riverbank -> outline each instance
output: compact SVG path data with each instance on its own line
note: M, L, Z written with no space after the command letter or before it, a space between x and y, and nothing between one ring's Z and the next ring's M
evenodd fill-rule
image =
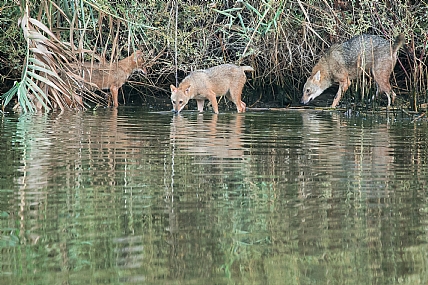
M226 62L252 66L256 71L250 75L246 88L247 101L251 104L261 102L272 103L281 107L299 103L303 86L313 66L328 47L362 33L375 34L392 41L399 33L404 33L406 44L399 52L391 83L398 96L400 107L416 110L427 101L427 83L428 69L426 65L427 35L428 25L424 19L428 9L425 5L408 1L404 3L361 1L357 3L338 1L222 1L161 1L148 0L143 7L137 0L125 3L82 3L78 7L73 1L61 8L49 1L35 2L25 2L25 8L15 5L3 7L0 24L5 33L1 36L0 53L2 86L0 92L4 93L16 82L38 81L24 72L30 64L23 59L39 56L35 49L38 43L31 44L37 37L29 37L27 43L23 26L17 26L18 19L27 13L29 19L40 20L53 34L41 28L36 21L31 21L26 30L31 34L46 37L50 43L44 45L58 58L65 58L70 61L92 60L97 61L101 58L107 61L121 59L139 48L144 54L148 75L136 78L137 84L129 85L144 96L168 96L170 84L176 84L192 70L206 68ZM355 82L343 98L343 103L364 105L375 89L375 84L369 80ZM56 105L65 105L65 101L47 90L45 96ZM54 70L58 68L48 63L41 67Z

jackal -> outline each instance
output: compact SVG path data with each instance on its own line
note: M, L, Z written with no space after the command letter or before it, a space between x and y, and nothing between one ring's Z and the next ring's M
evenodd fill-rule
M77 73L80 75L79 79L83 82L88 89L93 90L99 89L104 90L110 89L114 108L118 106L118 90L127 80L130 75L135 71L140 71L146 74L147 72L143 65L144 61L142 55L142 51L138 50L128 57L113 63L92 63L88 62L80 63L74 63L69 66L73 69L73 73Z
M173 111L179 113L184 107L190 99L197 99L198 112L203 112L204 100L207 99L211 102L214 112L218 114L218 105L216 97L224 95L235 104L238 112L241 113L246 111L246 104L241 100L242 90L246 80L245 71L255 71L251 66L237 66L233 64L224 64L208 68L210 69L193 71L180 83L178 87L171 85L171 101L173 105Z
M331 106L333 109L339 103L342 93L346 92L351 83L350 81L359 77L364 74L371 74L377 86L376 96L383 91L387 95L388 101L388 108L391 104L391 95L393 104L396 95L392 90L389 79L397 60L397 52L404 42L404 35L399 35L392 44L384 38L374 35L361 35L352 38L344 43L332 45L326 53L313 68L311 76L307 80L303 89L303 95L301 99L301 103L306 104L318 96L334 83L339 83L339 88Z

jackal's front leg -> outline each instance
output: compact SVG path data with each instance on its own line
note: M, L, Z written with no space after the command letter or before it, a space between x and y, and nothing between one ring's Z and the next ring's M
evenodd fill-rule
M246 112L246 103L242 101L240 101L240 105L241 107L240 111L238 108L238 113L242 113Z
M342 90L341 84L340 83L338 91L335 97L331 106L331 108L335 108L339 102L341 98Z
M206 100L202 99L197 99L197 104L198 110L201 114L203 112L204 102Z
M218 114L219 113L218 110L218 103L216 98L216 94L214 92L210 92L209 96L208 94L207 97L207 98L211 103L214 113Z
M350 84L350 82L349 78L347 78L343 81L340 81L339 84L339 88L331 106L333 108L335 108L338 104L340 101L342 94L346 92Z

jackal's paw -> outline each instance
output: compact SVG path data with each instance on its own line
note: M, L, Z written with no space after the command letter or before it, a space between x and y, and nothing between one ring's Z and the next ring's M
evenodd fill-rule
M246 103L242 101L240 103L240 108L238 108L238 112L241 113L247 112L246 111Z

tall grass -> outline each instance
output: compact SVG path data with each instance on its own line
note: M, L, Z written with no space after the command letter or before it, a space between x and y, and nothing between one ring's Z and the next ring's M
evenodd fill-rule
M427 80L428 70L426 65L427 35L428 26L426 19L428 8L425 3L414 1L355 1L247 0L229 1L173 0L162 1L148 0L143 2L134 0L113 2L87 0L35 1L20 1L21 6L3 6L3 15L24 16L28 6L28 19L35 19L47 27L52 34L36 25L37 32L42 35L55 47L49 50L53 58L70 61L113 61L123 58L136 49L145 51L149 75L135 82L141 92L158 97L168 96L168 86L181 80L189 71L228 62L250 65L257 69L250 84L256 91L252 97L246 92L246 102L252 103L259 101L283 104L298 101L301 95L301 89L314 64L331 44L344 41L355 35L363 33L377 34L391 40L400 33L405 33L407 45L400 52L392 83L400 98L399 103L403 108L416 109L427 101ZM81 108L85 106L73 97L75 92L56 86L61 84L50 71L57 72L58 67L52 69L42 65L35 71L33 58L37 58L37 52L31 48L31 40L25 49L14 48L12 56L6 53L6 47L0 47L0 60L5 61L11 58L26 58L18 65L22 71L20 80L6 70L1 70L3 80L13 80L17 82L8 94L3 96L3 104L8 103L17 93L22 109L30 111L35 110L37 106L46 109L54 107L69 108ZM103 104L103 98L83 90L78 94L86 94L83 102L92 101ZM368 96L354 83L355 102L362 103ZM7 39L16 48L29 39L24 37L15 40ZM350 100L345 96L343 100Z

